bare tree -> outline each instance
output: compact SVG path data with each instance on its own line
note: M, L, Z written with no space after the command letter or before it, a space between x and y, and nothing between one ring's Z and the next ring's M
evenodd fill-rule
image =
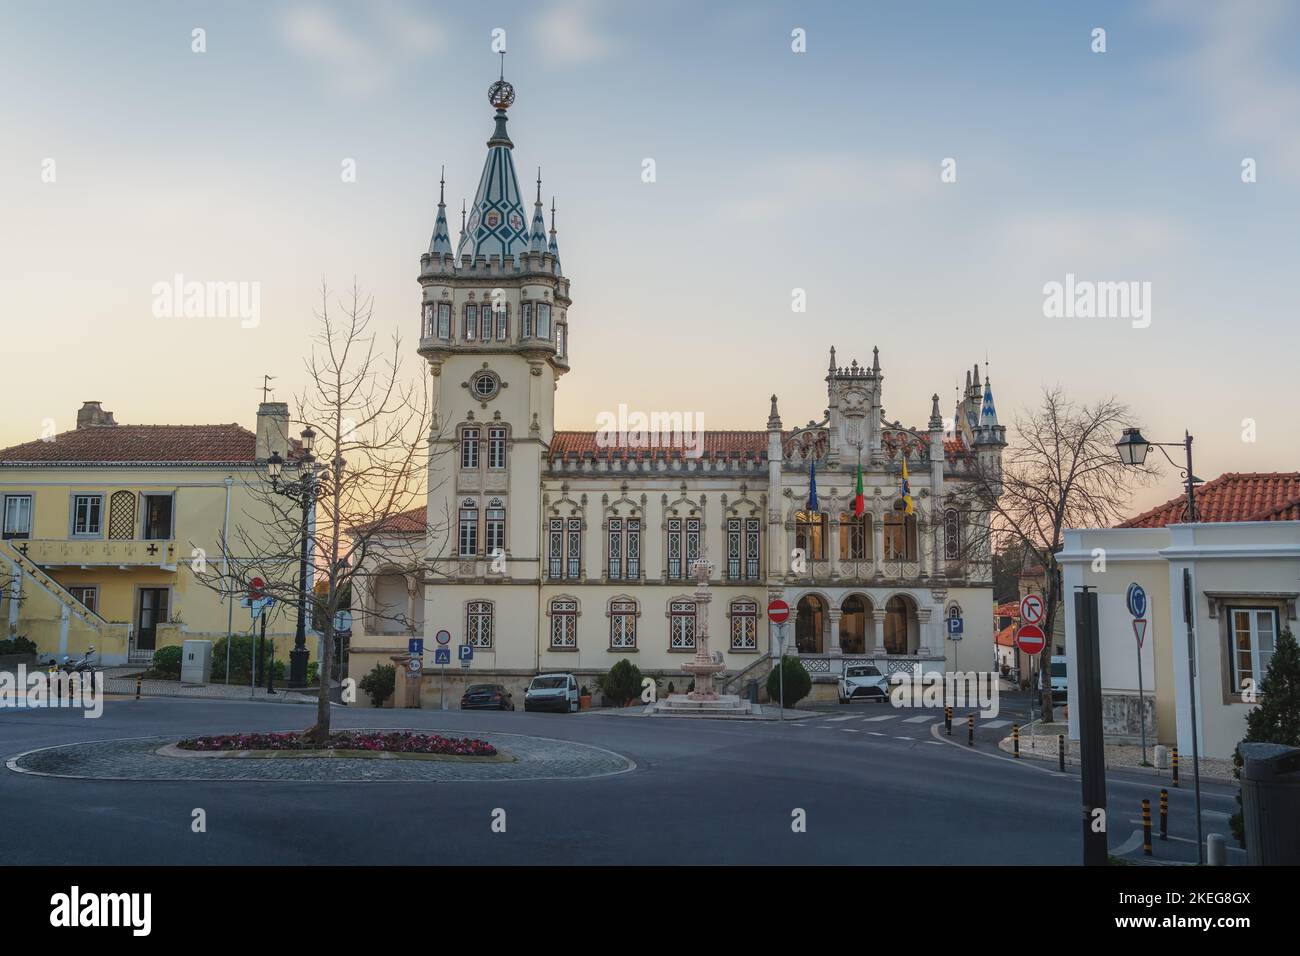
M969 482L948 498L952 505L967 512L969 533L963 543L966 559L985 562L994 551L1017 545L1026 559L1044 569L1044 628L1050 644L1056 619L1063 604L1061 575L1058 560L1065 529L1109 527L1125 519L1135 487L1148 483L1157 472L1151 465L1139 468L1123 465L1114 446L1123 428L1131 425L1129 408L1112 396L1090 404L1078 404L1066 398L1059 386L1044 389L1040 406L1016 417L1013 439L1003 453L1001 470L973 463ZM1041 689L1043 718L1052 720L1051 682L1045 680Z
M381 350L370 330L374 302L354 285L332 312L328 287L322 285L318 332L305 365L309 383L297 402L297 417L306 438L293 440L283 462L258 463L264 473L247 485L251 501L242 521L234 526L220 576L205 579L206 584L233 598L245 592L253 576L266 581L265 593L306 620L317 615L316 625L323 636L316 723L302 735L320 746L330 733L330 675L333 661L334 621L342 601L350 594L354 621L395 620L408 630L414 625L404 610L383 609L363 596L369 592L369 578L379 571L396 571L422 578L426 568L425 543L429 530L423 515L433 420L427 378L403 379L401 338L396 335ZM302 585L299 567L304 559L316 573L311 594ZM394 524L400 524L407 533L392 535Z

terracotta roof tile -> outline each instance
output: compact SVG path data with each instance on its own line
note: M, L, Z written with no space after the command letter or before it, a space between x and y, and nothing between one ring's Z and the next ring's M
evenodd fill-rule
M357 532L365 532L378 527L386 533L399 534L423 534L427 526L427 507L422 506L399 513L391 515L386 518L356 526L350 530Z
M648 459L662 454L666 459L685 455L685 450L679 446L665 446L646 448L602 447L597 442L598 432L556 431L550 447L550 460L575 457ZM709 458L728 457L765 459L768 439L766 431L705 431L703 435L703 457Z
M107 463L159 464L168 463L254 463L256 438L254 433L236 424L213 425L112 425L90 426L57 434L51 441L37 440L0 450L0 465Z
M1227 473L1198 487L1194 493L1199 520L1205 522L1284 520L1300 520L1300 472L1283 473ZM1186 496L1180 495L1170 501L1121 523L1119 528L1146 528L1159 527L1182 522Z

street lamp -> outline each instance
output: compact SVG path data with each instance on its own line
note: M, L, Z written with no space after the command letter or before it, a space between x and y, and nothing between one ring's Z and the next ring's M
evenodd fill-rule
M1115 446L1121 460L1125 465L1140 466L1144 464L1148 453L1152 447L1159 448L1164 456L1179 472L1184 481L1187 500L1183 515L1186 521L1193 523L1199 521L1196 513L1194 487L1202 481L1195 477L1192 468L1192 447L1193 437L1186 431L1184 441L1175 443L1149 442L1141 433L1138 427L1124 429L1121 438ZM1163 450L1168 447L1185 448L1186 466L1182 468Z
M299 476L297 480L282 482L284 461L278 453L272 453L266 463L267 473L274 492L298 503L301 508L301 535L299 569L299 594L294 646L290 653L290 670L289 683L291 687L304 687L307 682L307 666L309 654L306 645L306 617L308 594L308 567L310 552L310 521L322 481L330 474L330 466L318 465L313 455L316 432L308 425L300 434L302 454L298 460ZM334 472L342 471L343 460L337 457L333 463Z
M1157 447L1175 469L1179 467L1163 448L1170 447L1184 447L1187 465L1179 472L1185 483L1186 501L1183 518L1191 524L1198 521L1195 503L1195 486L1201 481L1194 476L1192 461L1192 436L1187 431L1182 443L1166 443L1150 442L1143 437L1139 428L1125 428L1116 448L1123 464L1138 466L1143 464L1151 447ZM1184 619L1187 631L1190 716L1197 829L1198 862L1204 863L1204 844L1202 836L1201 799L1199 780L1199 750L1196 693L1196 650L1194 632L1194 609L1190 569L1183 568Z

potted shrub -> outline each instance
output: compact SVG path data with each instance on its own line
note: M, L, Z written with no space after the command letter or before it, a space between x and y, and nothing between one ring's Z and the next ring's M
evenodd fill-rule
M642 677L639 669L625 658L615 664L600 680L600 689L607 702L615 706L628 706L634 702L639 702L641 690Z
M589 710L591 707L591 695L587 686L585 684L580 687L580 710Z

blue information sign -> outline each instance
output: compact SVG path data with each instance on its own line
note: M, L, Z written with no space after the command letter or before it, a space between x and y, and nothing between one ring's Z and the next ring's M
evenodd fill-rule
M461 661L469 661L473 659L473 649L472 645L466 644L458 645L458 659Z
M1145 619L1147 612L1147 596L1144 589L1138 583L1131 583L1127 589L1126 601L1129 612L1135 619Z
M423 656L423 638L408 638L408 653L412 656Z
M445 665L450 663L451 656L449 648L441 647L435 649L435 665Z
M959 636L963 634L964 626L964 621L962 617L958 616L948 618L948 632L950 636Z

